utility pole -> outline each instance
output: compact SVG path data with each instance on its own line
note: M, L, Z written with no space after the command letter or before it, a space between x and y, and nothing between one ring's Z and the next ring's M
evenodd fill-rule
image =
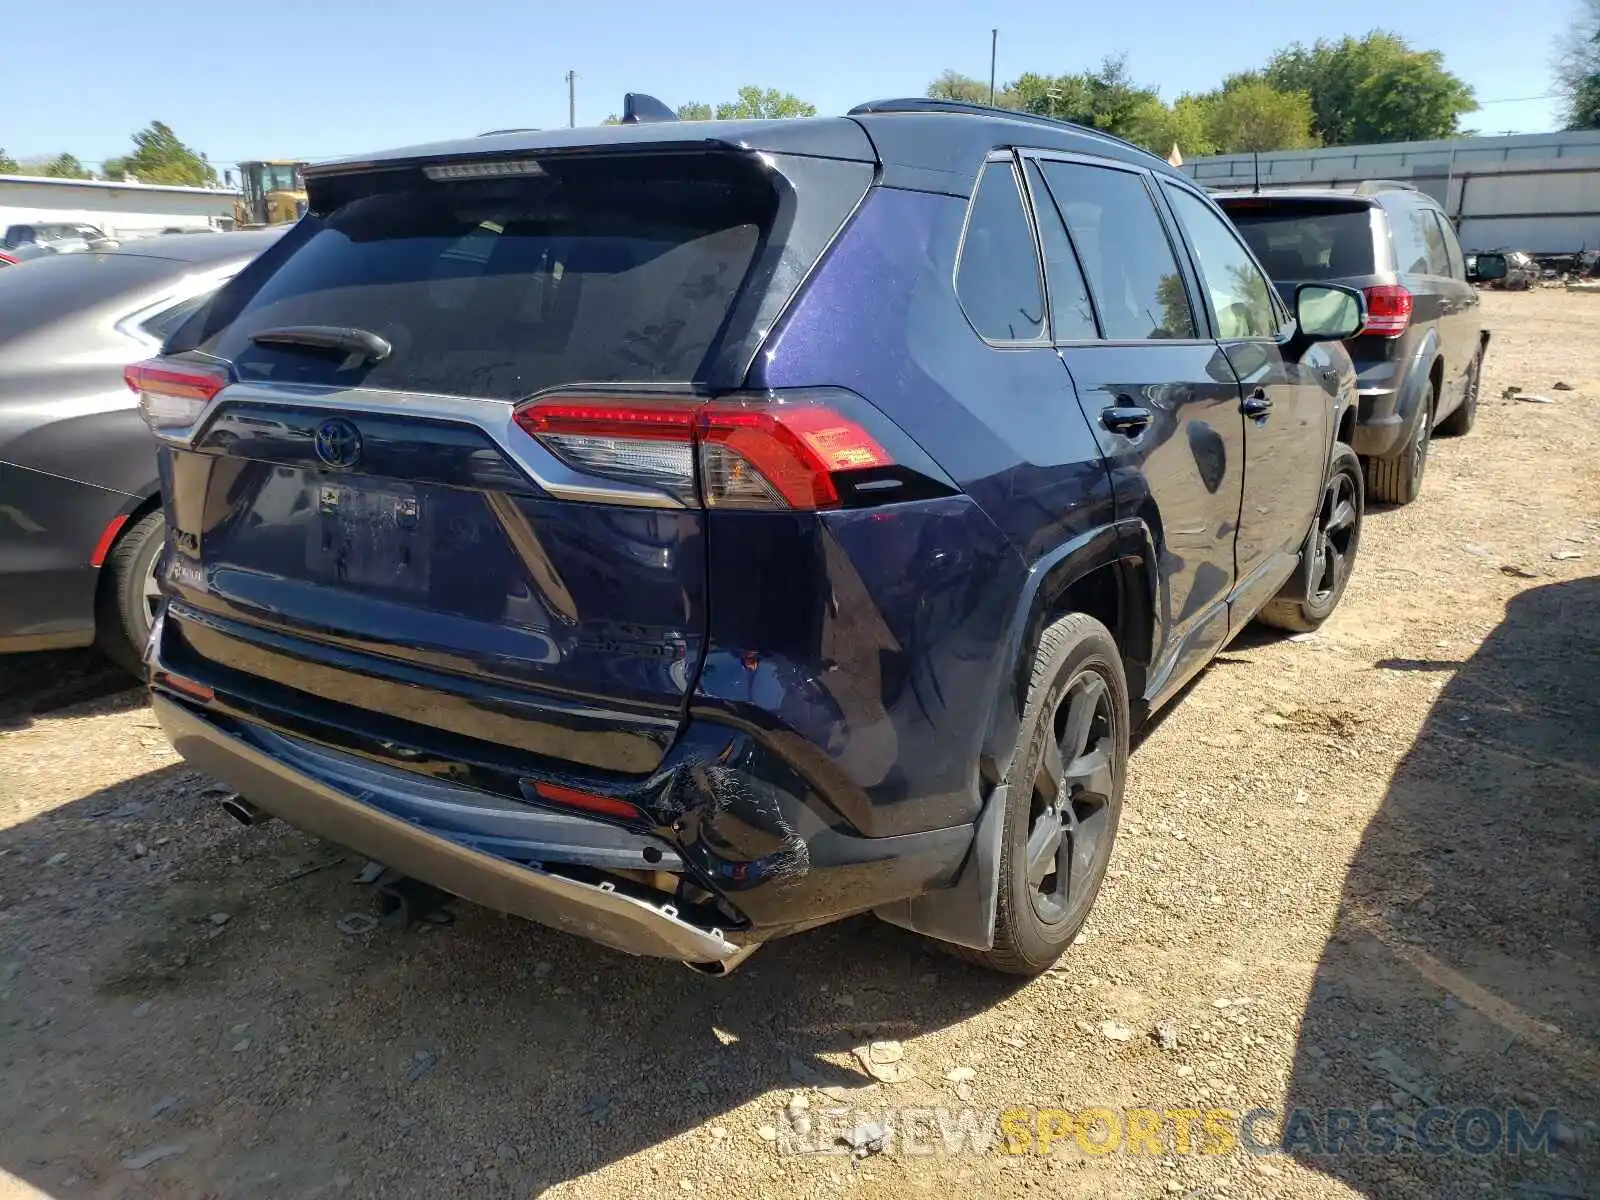
M995 104L997 43L998 28L991 28L991 65L988 102L991 107Z
M566 74L565 78L568 85L569 95L569 128L575 128L575 88L576 72L570 69Z

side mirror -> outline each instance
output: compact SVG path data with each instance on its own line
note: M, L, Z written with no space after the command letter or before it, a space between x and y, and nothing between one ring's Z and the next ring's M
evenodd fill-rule
M1469 282L1478 283L1506 278L1508 271L1508 260L1504 254L1494 253L1477 253L1469 260L1467 276Z
M1365 295L1356 289L1340 285L1307 283L1299 285L1295 292L1295 311L1299 336L1308 341L1344 340L1360 333L1368 321Z

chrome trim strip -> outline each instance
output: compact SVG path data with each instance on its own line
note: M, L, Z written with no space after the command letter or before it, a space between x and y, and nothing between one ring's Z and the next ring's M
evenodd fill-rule
M112 326L116 331L137 341L154 353L159 353L162 342L141 328L144 323L173 306L208 291L218 289L248 264L250 258L242 258L219 267L214 267L188 275L174 283L165 285L156 292L147 294L134 308L113 321Z
M189 449L225 403L250 402L298 408L412 417L471 425L482 431L542 490L559 499L652 508L681 509L688 507L675 497L655 489L587 476L572 470L513 421L516 404L511 401L372 388L336 388L307 385L267 384L246 381L230 384L208 402L193 424L182 430L167 430L157 435L169 443ZM563 393L584 387L577 383L550 391Z

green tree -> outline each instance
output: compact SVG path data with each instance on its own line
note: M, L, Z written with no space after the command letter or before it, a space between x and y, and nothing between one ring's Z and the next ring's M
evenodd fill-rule
M70 153L63 153L46 162L38 169L38 174L47 177L70 179L90 179L94 176Z
M203 155L181 142L168 125L155 120L151 125L133 135L134 151L125 158L109 160L102 165L108 178L117 179L129 174L146 183L198 186L213 185L217 182L217 173Z
M1238 80L1202 100L1204 125L1209 141L1218 153L1234 153L1308 148L1319 144L1311 130L1313 115L1311 98L1305 93L1279 91L1262 78Z
M1299 42L1275 54L1261 74L1277 91L1309 95L1313 116L1311 132L1329 145L1435 139L1457 134L1460 115L1478 108L1471 87L1444 68L1440 52L1415 50L1399 35L1379 30L1360 38L1320 39L1309 48Z
M1095 70L1054 76L1026 73L1006 88L1016 107L1027 112L1073 122L1124 137L1136 136L1149 122L1153 113L1151 102L1160 105L1156 89L1134 82L1128 69L1125 56L1108 56Z
M753 84L739 88L736 100L716 105L715 115L718 120L739 119L764 119L807 117L816 115L816 107L788 93L782 93L775 89L763 89Z
M1565 94L1564 118L1567 129L1600 128L1600 0L1586 0L1582 10L1557 44L1556 76L1561 89Z
M1215 153L1217 149L1208 127L1208 97L1184 94L1169 107L1156 98L1149 99L1136 114L1131 127L1123 136L1164 158L1169 157L1175 148L1186 158Z
M739 89L736 100L715 105L691 100L680 105L675 110L678 120L693 121L744 119L768 119L815 116L816 107L788 93L781 93L775 89L762 89L752 84ZM617 125L621 120L613 113L603 121L602 125Z
M1581 82L1568 102L1566 114L1566 127L1571 130L1600 128L1600 71Z
M989 87L987 82L947 69L926 88L928 98L968 103L985 104L989 103ZM996 104L1001 101L997 93Z
M16 160L9 155L3 148L0 148L0 174L15 174L19 172L19 166Z

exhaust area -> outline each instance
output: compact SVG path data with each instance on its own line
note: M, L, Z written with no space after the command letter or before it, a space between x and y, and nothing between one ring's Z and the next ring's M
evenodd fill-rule
M242 824L248 826L258 826L273 819L273 815L237 793L233 793L223 798L218 804L223 812Z
M716 977L725 977L729 975L759 949L762 943L746 945L734 954L724 959L710 962L684 962L686 966L698 973Z

